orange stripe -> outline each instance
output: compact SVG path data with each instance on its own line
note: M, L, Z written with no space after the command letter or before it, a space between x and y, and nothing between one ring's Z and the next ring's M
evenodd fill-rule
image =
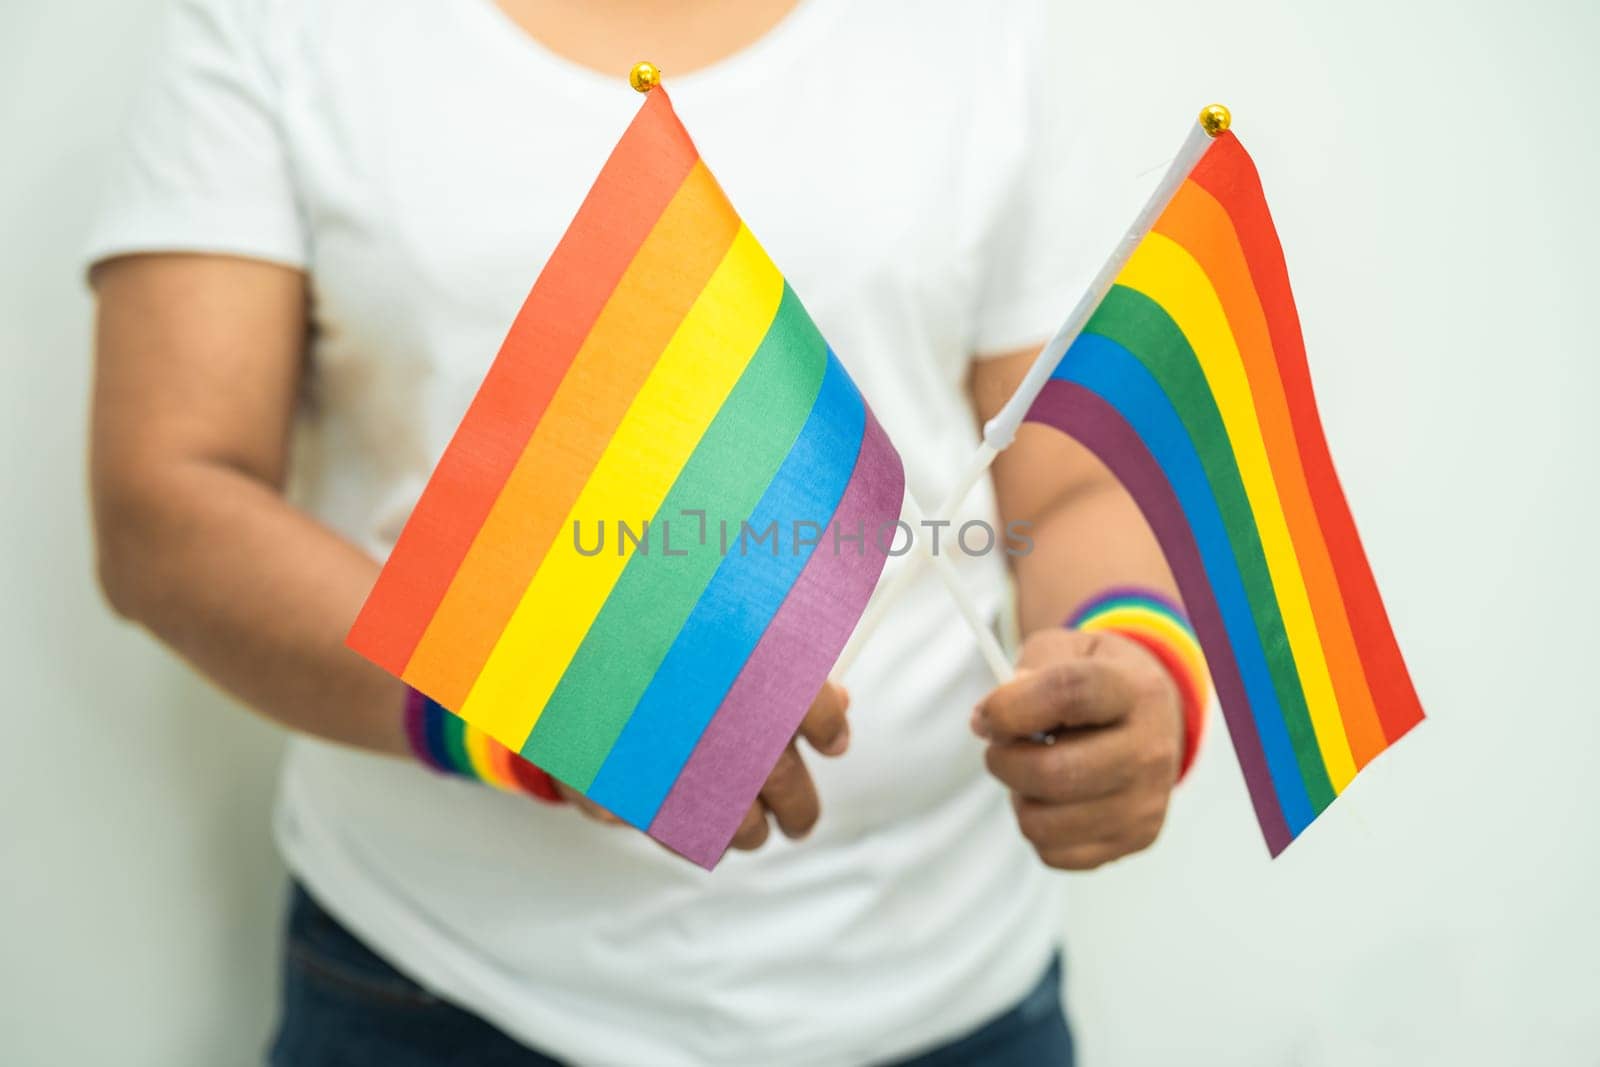
M522 791L521 785L511 766L512 752L493 738L489 738L488 743L489 762L497 784L510 791L518 792Z
M448 708L460 709L501 633L636 394L697 297L731 245L741 221L702 162L691 171L612 294L505 484L405 669L404 679ZM641 519L649 516L603 516L607 519Z
M347 638L347 645L394 674L400 675L567 368L620 278L699 157L662 89L651 92L613 152L526 299L485 378L423 492Z
M1219 136L1191 173L1190 179L1213 194L1227 209L1246 256L1254 286L1263 308L1300 447L1301 460L1311 483L1312 497L1334 561L1336 573L1387 741L1391 744L1425 717L1331 457L1314 394L1300 323L1281 246L1254 163L1231 131Z
M1209 278L1226 313L1242 358L1279 494L1308 593L1354 761L1359 769L1385 748L1386 743L1324 536L1316 515L1262 307L1230 217L1215 197L1191 180L1184 183L1156 225L1156 230L1189 250Z

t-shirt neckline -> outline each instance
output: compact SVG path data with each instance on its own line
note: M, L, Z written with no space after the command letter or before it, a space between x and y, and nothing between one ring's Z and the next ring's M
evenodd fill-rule
M796 6L757 39L718 60L685 74L674 75L670 70L663 70L663 83L673 94L737 82L783 61L815 35L836 5L835 0L799 0ZM511 17L493 0L467 0L470 6L478 9L478 22L506 48L542 72L584 89L614 88L626 84L627 70L620 70L611 75L561 55Z

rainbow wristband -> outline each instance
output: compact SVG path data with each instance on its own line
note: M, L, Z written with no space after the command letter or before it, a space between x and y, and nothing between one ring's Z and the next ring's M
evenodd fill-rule
M481 781L504 791L527 794L547 803L557 804L565 802L550 776L486 734L414 689L407 689L405 722L409 744L418 760L439 773L454 774Z
M1115 632L1141 644L1162 663L1179 687L1185 726L1185 743L1179 778L1185 776L1193 763L1199 747L1210 696L1210 680L1202 652L1186 614L1176 602L1153 590L1120 586L1105 591L1084 603L1068 618L1067 627L1087 632Z

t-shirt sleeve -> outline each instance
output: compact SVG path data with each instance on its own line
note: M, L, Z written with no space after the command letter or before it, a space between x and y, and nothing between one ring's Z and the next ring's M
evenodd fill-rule
M105 175L102 197L84 254L88 265L118 255L139 252L198 252L241 255L304 268L308 255L306 228L296 192L280 115L280 84L268 54L277 26L263 0L180 0L170 12L165 39L143 91L136 96Z
M1054 333L1106 258L1132 216L1117 217L1125 196L1097 146L1105 140L1101 132L1109 117L1094 86L1073 36L1048 3L1023 3L1014 21L1005 66L1014 80L1011 108L1023 145L981 239L982 268L972 348L979 357L1040 345Z

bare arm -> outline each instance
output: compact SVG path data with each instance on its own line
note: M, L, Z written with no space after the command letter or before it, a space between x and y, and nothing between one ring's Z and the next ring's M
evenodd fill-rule
M1074 608L1096 593L1115 585L1137 585L1175 595L1175 585L1154 537L1132 499L1108 471L1087 449L1051 428L1023 424L1013 445L999 456L992 470L1001 522L1031 522L1034 552L1014 560L1022 635L1059 627ZM1038 350L1029 349L982 361L974 366L971 389L979 420L987 420L1001 409L1034 360Z
M379 569L364 553L286 502L283 495L290 432L307 333L304 275L287 267L219 256L151 255L113 259L95 271L98 311L92 421L91 480L101 585L116 612L143 625L227 691L284 726L343 743L391 754L405 753L401 684L344 647L343 638Z
M1149 846L1160 831L1183 751L1184 719L1177 683L1150 651L1122 634L1069 632L1061 625L1077 605L1111 586L1132 585L1171 594L1174 584L1151 531L1126 491L1086 449L1051 429L1024 425L993 468L1001 520L1032 522L1033 553L1014 559L1023 642L1017 678L989 694L974 712L973 729L987 741L986 762L991 773L1010 789L1019 829L1047 865L1070 869L1089 869ZM1034 351L1012 353L976 365L971 382L975 407L983 420L998 412L1034 359ZM1038 744L1039 734L1049 734L1054 744Z
M94 280L99 299L91 468L101 585L116 611L148 628L224 689L286 727L366 749L403 756L410 751L403 726L403 685L343 646L343 638L379 571L377 563L283 499L288 445L306 335L304 277L297 271L253 261L209 256L152 255L115 259L97 270ZM734 848L758 848L768 836L770 819L789 837L809 833L820 812L815 787L795 744L791 742L734 840ZM818 752L838 756L848 744L844 694L830 685L818 697L800 731ZM557 786L589 815L614 821L569 788Z

